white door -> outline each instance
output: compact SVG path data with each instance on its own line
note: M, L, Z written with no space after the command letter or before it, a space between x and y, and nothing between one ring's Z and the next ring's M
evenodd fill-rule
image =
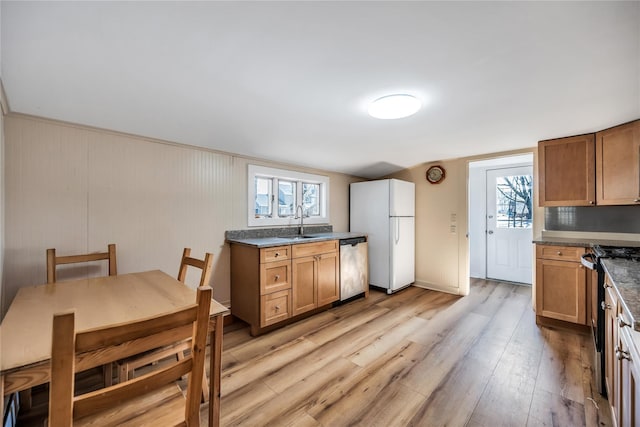
M532 219L533 211L532 188L533 181L532 166L517 167L487 170L487 217L486 221L487 239L487 278L508 281L532 284Z
M414 217L390 217L391 253L391 264L389 286L389 293L412 283L415 281L415 221Z

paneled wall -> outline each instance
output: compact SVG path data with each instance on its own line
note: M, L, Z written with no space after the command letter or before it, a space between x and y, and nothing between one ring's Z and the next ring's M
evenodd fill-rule
M107 243L117 243L118 273L160 269L172 275L177 274L182 248L191 247L195 256L201 257L205 251L214 252L213 284L215 298L224 304L230 300L229 250L224 241L224 231L247 228L247 164L251 163L324 174L330 177L331 190L330 209L331 221L336 231L348 231L348 188L354 177L244 158L238 156L26 116L13 114L5 117L6 215L5 264L3 279L3 315L18 288L46 282L45 250L53 246L61 253L91 252L106 249ZM88 275L105 274L103 266L87 270Z

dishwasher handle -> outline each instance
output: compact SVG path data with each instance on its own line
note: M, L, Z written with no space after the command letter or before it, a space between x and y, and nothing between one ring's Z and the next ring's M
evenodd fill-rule
M357 237L355 238L343 239L339 240L339 245L342 246L347 246L347 245L351 246L355 246L361 243L367 242L365 237Z

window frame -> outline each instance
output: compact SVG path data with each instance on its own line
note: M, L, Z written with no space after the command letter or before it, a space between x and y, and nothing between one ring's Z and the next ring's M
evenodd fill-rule
M296 193L294 205L301 204L303 183L312 184L318 184L320 189L319 201L320 205L320 214L317 216L305 216L304 220L304 224L329 224L330 220L329 210L330 190L330 178L327 176L274 168L248 164L248 180L247 184L248 192L248 204L247 208L248 216L248 227L273 226L286 226L299 224L299 219L295 219L295 215L280 217L278 206L278 186L279 180L291 181L296 183ZM255 212L255 197L256 193L255 182L256 177L262 177L271 179L272 184L271 217L256 217Z

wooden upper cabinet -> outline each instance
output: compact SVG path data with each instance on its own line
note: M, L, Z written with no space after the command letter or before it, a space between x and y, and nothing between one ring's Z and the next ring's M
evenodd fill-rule
M621 205L640 204L640 119L636 121L615 127L596 133L596 183L597 205Z
M595 204L595 138L594 133L570 137L543 141L538 144L539 206L591 206Z

